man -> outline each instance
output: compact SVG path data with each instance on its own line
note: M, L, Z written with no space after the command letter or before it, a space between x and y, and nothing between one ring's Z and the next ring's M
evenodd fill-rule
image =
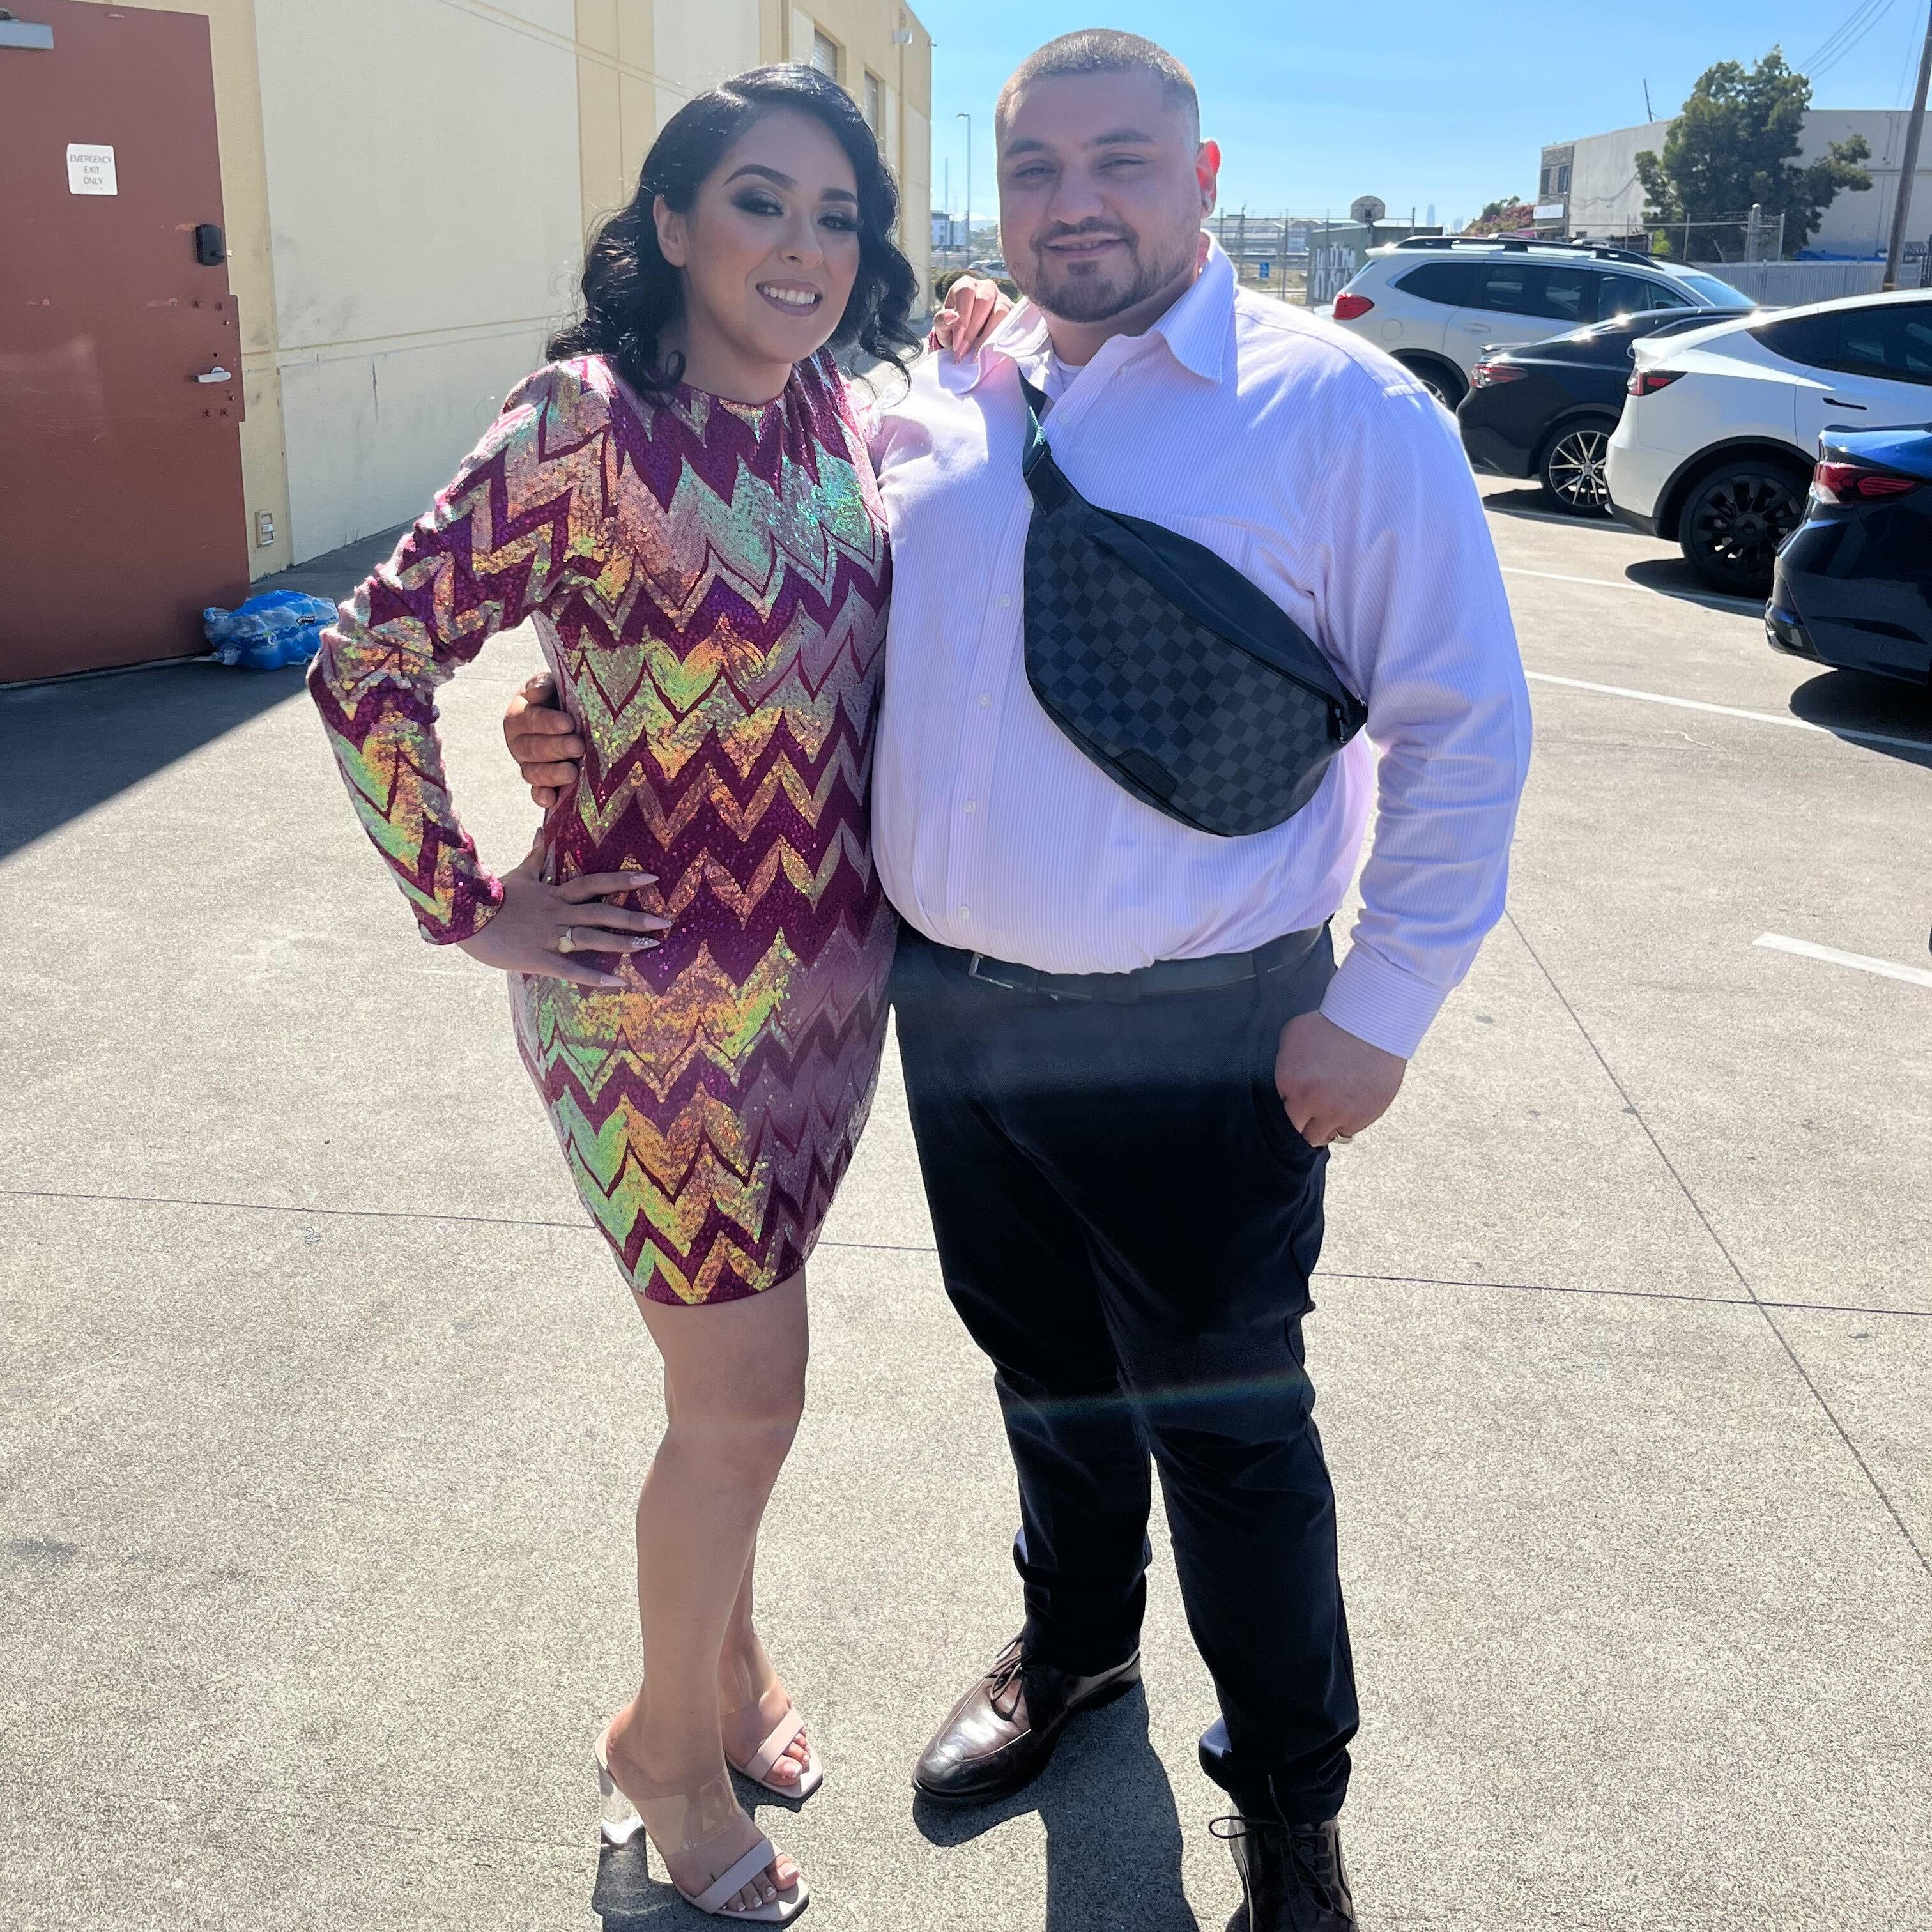
M1529 739L1526 696L1492 548L1454 427L1406 371L1306 313L1238 292L1232 266L1202 232L1220 162L1180 64L1137 36L1089 31L1042 48L1007 82L996 110L1003 242L1027 301L970 356L928 358L878 419L873 448L895 540L895 585L873 820L881 878L907 922L893 991L913 1121L949 1294L989 1357L1019 1480L1024 1628L943 1723L914 1773L918 1790L940 1803L996 1799L1038 1775L1068 1723L1137 1680L1153 1461L1160 1472L1184 1604L1223 1714L1201 1743L1203 1768L1230 1793L1249 1932L1338 1932L1354 1924L1337 1828L1358 1714L1337 1566L1333 1492L1312 1420L1301 1330L1321 1240L1325 1150L1381 1117L1430 1022L1498 916ZM1022 567L1029 518L1023 376L1048 400L1047 435L1060 470L1089 501L1174 529L1216 551L1298 622L1369 710L1366 736L1337 756L1312 802L1274 830L1232 839L1196 832L1141 802L1063 736L1030 692L1024 666ZM532 781L554 782L567 721L517 705L506 727ZM1352 948L1336 970L1327 930L1354 869L1372 798L1380 808Z

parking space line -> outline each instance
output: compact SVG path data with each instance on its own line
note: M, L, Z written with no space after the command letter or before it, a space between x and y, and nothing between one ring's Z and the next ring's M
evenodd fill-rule
M1504 574L1516 574L1556 581L1634 592L1675 601L1686 601L1745 614L1760 614L1763 608L1762 601L1728 597L1720 594L1664 590L1624 579L1609 580L1502 564L1500 567Z
M1932 987L1932 970L1899 964L1887 960L1845 952L1808 941L1766 932L1754 941L1756 946L1856 969L1916 985Z
M1803 719L1540 673L1525 670L1527 680L1595 693L1747 720L1868 743L1932 753L1932 741L1865 731L1848 727L1828 728Z

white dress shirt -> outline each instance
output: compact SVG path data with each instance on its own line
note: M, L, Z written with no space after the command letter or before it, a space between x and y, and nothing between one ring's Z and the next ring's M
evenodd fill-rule
M1228 258L1211 245L1197 284L1144 335L1110 338L1088 364L1065 371L1047 425L1056 461L1076 489L1098 506L1155 521L1208 545L1266 592L1304 628L1368 707L1367 729L1336 758L1315 798L1284 825L1229 839L1186 828L1123 790L1060 734L1031 694L1023 663L1022 563L1031 502L1020 470L1027 417L1018 373L1039 382L1049 355L1045 319L1024 304L970 357L927 356L912 373L910 392L875 409L871 440L893 540L894 578L874 804L874 847L885 890L907 920L938 942L1059 974L1124 971L1162 960L1248 950L1334 915L1355 871L1372 802L1379 808L1352 942L1322 1005L1331 1021L1382 1048L1409 1056L1502 910L1510 842L1531 740L1527 698L1510 614L1479 496L1452 422L1399 364L1304 310L1238 291Z

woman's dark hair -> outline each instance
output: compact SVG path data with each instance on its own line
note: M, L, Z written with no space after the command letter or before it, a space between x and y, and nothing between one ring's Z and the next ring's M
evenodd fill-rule
M788 64L753 69L687 102L663 127L647 155L632 202L604 218L589 247L581 280L584 315L551 337L546 351L550 359L602 353L631 386L653 399L662 399L682 380L682 356L659 356L658 334L679 309L679 274L658 247L653 207L659 194L673 211L687 212L732 143L759 118L786 109L814 118L832 134L850 161L857 186L860 265L849 301L829 344L902 364L919 339L908 322L918 284L910 264L891 239L900 204L897 186L855 101L836 83L808 67Z

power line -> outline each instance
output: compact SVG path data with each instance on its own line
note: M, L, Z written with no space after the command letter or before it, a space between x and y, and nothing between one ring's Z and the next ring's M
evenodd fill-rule
M1839 26L1796 65L1799 71L1814 76L1840 46L1848 35L1862 22L1867 26L1888 8L1892 0L1856 0L1856 3Z
M1815 79L1833 69L1856 48L1888 13L1893 0L1882 0L1878 9L1829 56L1812 69L1811 77Z

